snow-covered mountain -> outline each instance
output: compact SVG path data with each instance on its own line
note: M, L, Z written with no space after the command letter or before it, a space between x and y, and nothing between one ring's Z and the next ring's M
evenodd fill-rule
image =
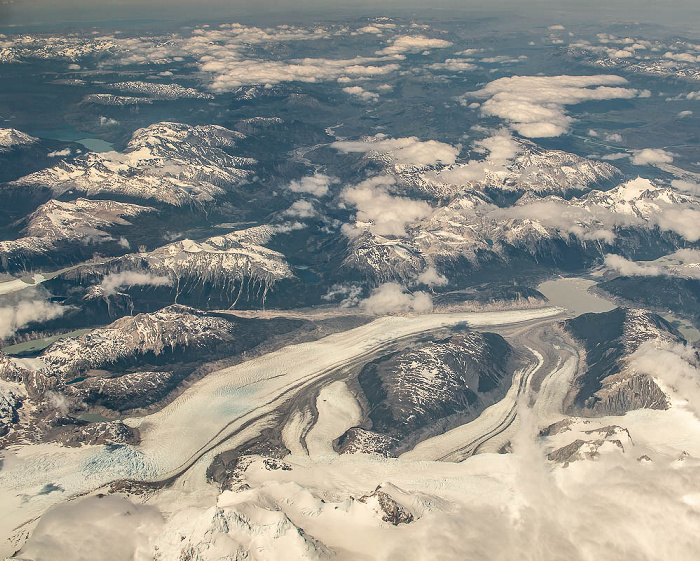
M0 153L7 152L19 146L24 146L37 143L40 140L18 130L10 128L0 128Z
M65 381L86 371L120 363L126 364L144 355L158 356L162 354L181 352L184 348L195 350L216 342L231 339L234 335L235 325L223 318L210 316L198 310L177 305L173 305L154 313L123 317L103 328L97 328L84 335L55 342L40 355L40 360L47 365L48 371Z
M607 191L594 190L583 196L566 199L556 195L541 197L531 192L526 193L512 207L498 208L473 191L456 196L447 204L434 209L428 217L406 227L406 236L383 236L372 232L370 228L348 241L348 252L342 267L358 271L374 282L393 280L409 281L428 267L433 267L450 277L452 263L466 262L477 268L484 262L508 262L514 250L540 262L554 264L567 260L567 251L573 255L587 253L589 261L611 250L621 253L643 249L644 237L651 238L651 233L661 231L661 236L655 235L648 243L653 245L666 236L668 248L679 247L700 237L695 221L700 219L700 201L692 195L686 195L646 179L636 178Z
M155 276L170 278L176 294L185 294L191 290L200 290L205 286L231 295L231 300L234 304L240 297L258 299L264 303L267 292L273 288L276 283L285 279L292 279L294 275L285 258L281 253L265 247L275 233L274 227L259 226L205 239L199 242L188 239L173 242L148 252L129 254L109 261L103 265L87 266L79 274L94 274L104 279L111 275L130 271L147 272ZM89 289L88 298L105 297L105 280Z
M359 381L368 405L370 426L368 430L351 429L340 438L339 445L342 450L387 453L394 453L407 445L415 445L417 438L423 438L474 418L486 407L501 398L505 393L517 359L515 351L501 336L491 333L467 332L446 340L424 344L367 364L359 375ZM372 445L381 446L373 450Z
M457 195L470 187L495 195L502 194L509 197L530 192L541 196L550 195L569 196L584 193L594 188L607 185L622 175L619 169L607 163L582 157L565 151L544 149L527 139L512 139L514 157L501 161L495 161L488 156L477 164L473 162L439 166L433 170L396 166L392 170L400 184L408 186L426 195L440 199ZM479 168L480 174L474 174L474 167Z
M123 317L104 327L94 329L85 334L56 341L37 357L22 365L0 353L0 382L4 398L0 398L0 409L4 410L2 422L14 431L8 439L56 440L67 445L116 442L133 439L129 430L120 423L102 423L100 427L93 427L65 416L90 406L101 406L117 411L147 406L162 400L192 370L144 370L142 363L183 357L186 350L193 357L204 349L221 344L233 344L238 338L236 325L222 318L208 315L196 309L173 305L154 313ZM20 405L27 411L21 418L18 413Z
M243 135L219 126L211 125L194 126L168 122L160 122L135 131L124 152L88 153L71 161L63 161L55 166L18 179L11 186L49 189L54 197L69 191L76 191L87 196L109 195L156 201L176 206L200 205L211 203L227 189L241 184L251 173L250 169L255 163L252 159L233 156L227 153Z
M126 93L139 94L144 94L153 99L172 100L186 98L213 99L213 95L201 92L193 88L188 88L175 84L164 84L151 82L135 81L112 83L109 87Z
M49 256L60 247L65 250L67 244L95 245L109 241L117 241L107 232L115 226L130 226L128 219L155 210L149 207L106 200L92 200L79 198L73 201L66 202L53 199L42 205L26 218L26 226L22 231L22 237L15 240L0 241L0 258L3 268L8 269L31 262L33 258L43 255Z

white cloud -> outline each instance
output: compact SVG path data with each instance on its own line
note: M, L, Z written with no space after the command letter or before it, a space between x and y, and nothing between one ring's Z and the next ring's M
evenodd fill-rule
M486 172L491 169L487 162L483 161L470 160L469 162L435 172L428 172L425 176L430 179L453 185L462 185L474 182L482 181L485 177Z
M615 161L631 157L628 153L624 152L616 152L618 153L613 153L604 155L600 158L603 160L608 161Z
M38 323L48 321L62 316L68 308L58 304L44 300L36 299L31 300L23 300L13 305L0 308L0 340L14 335L18 330L27 326L32 323Z
M700 250L685 248L652 261L631 261L619 255L607 255L604 262L606 267L624 276L663 276L700 279Z
M99 120L100 124L100 126L114 126L119 124L119 121L116 120L112 118L108 118L104 116L100 116Z
M296 193L305 193L320 197L326 195L328 192L330 185L337 182L337 178L316 172L313 176L308 176L301 179L292 181L287 188Z
M517 156L522 150L520 145L507 130L502 130L491 136L475 142L475 151L479 152L486 153L489 160L499 164L503 164Z
M422 141L415 137L396 138L392 139L380 133L363 141L336 141L330 145L343 152L353 152L366 153L371 152L389 155L398 164L430 165L438 163L451 164L455 162L460 150L448 144L433 140Z
M565 106L593 100L626 99L634 98L640 94L639 90L621 87L628 82L622 77L610 75L594 76L517 76L501 78L490 83L480 90L466 95L470 97L486 98L481 107L481 111L485 115L498 117L509 122L511 127L525 137L548 137L559 136L567 132L575 120L566 114Z
M90 497L55 507L42 516L27 543L22 549L21 557L44 561L55 559L70 559L74 561L123 561L148 558L151 548L148 537L159 534L163 521L162 516L156 508L145 505L136 505L124 498L117 496L105 496L103 497Z
M417 281L422 284L432 287L436 287L443 286L447 285L449 281L446 277L438 272L434 267L430 266L417 277Z
M604 135L604 139L608 142L610 142L621 143L623 140L622 136L618 133L610 133Z
M340 300L340 307L344 308L357 306L359 304L361 295L363 290L359 284L347 283L337 283L332 285L328 292L320 298L323 300L331 302Z
M671 186L681 191L695 195L700 195L700 183L693 182L685 180L675 179L671 181Z
M650 263L642 262L637 262L629 260L619 255L610 254L605 256L604 262L605 266L624 276L658 276L662 274L662 269L658 266Z
M521 63L527 60L529 58L525 55L521 55L517 57L513 57L504 55L497 55L499 56L485 57L481 58L480 61L481 63L490 64L512 64Z
M53 409L54 409L62 415L65 415L69 412L71 404L70 400L64 394L57 392L53 391L49 391L44 395L48 401Z
M671 390L676 400L682 400L683 404L698 418L700 418L700 371L698 367L698 357L692 347L680 344L661 344L650 341L642 344L632 356L630 360L631 367L638 371L648 374L659 380L666 391Z
M243 85L270 85L291 81L312 82L335 80L343 76L359 78L368 78L386 75L399 69L398 64L373 64L383 59L357 57L353 59L303 59L287 61L270 61L250 59L242 59L236 54L229 56L220 56L202 57L201 71L211 75L210 90L217 92L230 91Z
M400 197L390 194L387 188L395 183L393 178L384 176L368 179L355 186L345 188L341 195L344 202L356 207L356 223L352 225L348 224L344 225L342 230L344 234L350 237L354 237L367 230L375 234L401 237L406 235L406 225L428 216L432 210L428 203L404 197Z
M368 298L360 302L360 308L369 313L377 315L382 315L398 313L428 313L432 311L433 305L430 295L424 292L408 293L404 287L397 283L385 283L374 289Z
M660 228L675 232L689 241L694 242L700 240L700 211L695 209L689 208L675 209L677 208L669 208L660 213L655 219Z
M464 164L459 164L440 170L439 173L430 172L425 175L431 179L456 185L483 180L487 172L496 172L506 170L508 162L517 156L523 149L507 130L502 130L489 137L474 142L473 152L486 154L485 160L471 160Z
M76 59L86 56L102 55L99 65L102 69L117 65L162 65L185 62L196 67L213 92L224 92L246 85L264 85L292 81L312 82L336 79L343 75L367 78L393 72L400 67L385 62L399 57L357 57L346 60L302 58L283 60L261 59L259 46L332 38L332 31L315 26L306 29L283 24L277 27L261 28L233 23L216 26L197 27L186 33L174 33L163 36L151 36L129 37L118 34L101 36L88 39L77 35L65 37L28 37L19 44L11 44L7 55L12 59L34 58L39 51L47 58ZM158 74L166 77L173 74L169 69ZM164 85L171 90L178 85L172 84ZM148 83L152 89L160 84Z
M344 92L353 96L357 97L363 101L371 102L375 102L379 100L379 94L372 92L366 90L360 86L349 86L342 89Z
M287 216L295 217L301 219L310 218L318 215L312 203L308 201L304 200L300 200L294 202L289 209L288 209L283 213Z
M652 149L648 148L641 150L635 150L630 158L632 163L636 165L653 165L669 163L673 162L673 154L662 149Z
M679 53L667 52L662 56L666 59L682 62L695 63L700 62L700 55L695 55L692 53L687 52Z
M46 157L65 157L69 156L73 153L72 152L70 148L66 148L61 150L49 152Z
M363 33L381 35L383 32L383 30L376 26L372 25L368 25L357 29L357 33Z
M624 215L619 216L604 209L588 209L577 206L568 205L563 200L551 199L530 202L503 209L495 208L491 213L491 217L500 220L512 218L523 220L536 221L545 226L573 235L582 240L600 241L612 244L615 238L614 227L619 222L624 223L630 219ZM591 211L597 211L596 215Z
M112 273L104 277L100 285L99 285L105 295L110 296L114 294L121 288L133 286L168 286L172 285L172 280L166 276L159 276L144 272L134 271L122 271L124 272Z
M429 38L424 36L419 35L417 36L400 36L394 39L389 46L377 52L377 54L390 55L414 53L419 53L427 50L439 48L446 48L452 46L451 42L440 39Z
M475 48L472 48L464 50L457 52L453 53L458 56L472 56L478 53L483 52L483 49Z
M478 69L479 67L466 59L452 58L447 58L444 62L431 64L427 66L428 69L435 70L442 70L456 72L472 71Z

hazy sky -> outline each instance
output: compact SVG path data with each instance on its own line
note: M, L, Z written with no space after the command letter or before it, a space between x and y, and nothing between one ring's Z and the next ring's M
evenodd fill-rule
M676 25L693 34L700 34L700 2L694 0L432 0L428 4L422 0L343 0L198 0L194 2L189 0L0 0L0 25L64 25L72 23L97 23L147 20L174 21L202 21L224 19L235 21L247 20L274 23L315 19L341 19L381 15L411 15L440 18L462 14L506 11L547 23L553 21L571 22L575 21L590 22L630 21Z

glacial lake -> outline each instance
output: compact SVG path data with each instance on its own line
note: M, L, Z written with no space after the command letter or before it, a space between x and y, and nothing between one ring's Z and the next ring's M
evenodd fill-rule
M113 145L110 143L101 139L91 137L87 137L85 132L79 131L73 127L69 126L68 127L44 130L33 130L28 133L36 137L64 141L76 142L82 145L87 149L94 152L106 152L114 150Z
M593 287L598 284L595 280L578 277L562 278L546 281L536 288L555 306L567 309L576 315L587 313L599 313L609 311L617 307L615 303L589 291ZM689 322L670 313L660 313L659 315L674 326L688 342L693 343L700 340L700 331Z
M599 313L609 311L617 307L615 303L590 292L589 289L598 283L594 280L576 277L572 278L559 278L542 283L537 288L553 305L567 309L576 315L587 313Z

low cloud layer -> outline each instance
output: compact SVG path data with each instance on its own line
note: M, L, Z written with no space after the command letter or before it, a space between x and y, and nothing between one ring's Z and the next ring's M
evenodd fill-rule
M363 101L370 102L375 102L379 100L379 94L366 90L360 86L349 86L342 89L346 93L359 99Z
M497 219L514 218L522 220L535 220L548 227L572 234L583 240L598 240L610 243L615 239L615 229L619 227L641 227L652 228L656 226L663 230L673 232L691 242L699 241L700 237L700 208L696 200L685 197L674 203L669 202L670 189L661 187L646 179L637 178L604 193L594 192L585 197L568 201L554 196L539 200L532 199L519 203L512 207L494 209L491 213L491 217Z
M700 210L688 208L670 208L665 210L656 217L656 221L661 229L675 232L691 242L695 242L700 240Z
M150 558L149 536L157 534L164 521L158 510L150 506L136 505L124 498L116 496L106 496L101 498L91 497L74 502L67 503L52 509L43 516L22 551L21 557L38 561L48 561L60 559L70 559L74 561L127 561Z
M650 165L665 164L673 162L673 154L662 149L648 149L638 150L634 151L630 158L632 163L636 165Z
M603 209L589 209L570 205L563 201L552 199L540 201L535 201L504 209L494 209L490 216L497 220L513 218L520 220L534 220L547 227L555 229L575 236L581 240L599 241L611 243L615 240L614 226L630 221L626 215L618 216Z
M68 310L65 306L44 300L38 299L22 300L16 304L0 308L0 339L11 337L19 330L33 323L39 323L48 321L62 316Z
M650 375L660 381L666 392L671 392L676 400L682 400L683 405L693 412L696 417L700 420L700 358L692 347L681 344L667 344L659 346L651 342L646 342L632 356L630 362L631 367L639 371Z
M618 255L606 255L604 263L607 268L624 276L663 276L700 279L700 250L692 249L682 249L671 254L652 261L632 261Z
M202 65L202 71L212 76L210 89L215 92L226 92L245 85L272 85L284 82L312 82L333 80L343 76L358 78L368 78L386 75L399 69L398 64L384 64L376 65L377 60L358 57L354 59L339 60L331 59L306 59L283 62L248 59L241 60L237 56L230 59L219 59L206 62Z
M442 48L446 48L452 46L452 42L444 40L426 37L421 35L415 36L400 36L394 39L389 46L377 52L377 54L388 55L419 53L433 49Z
M384 283L372 291L371 295L366 299L361 301L359 305L363 311L377 315L383 315L399 313L428 313L432 311L433 305L430 295L425 292L417 292L411 293L406 290L406 288L397 283Z
M147 272L131 271L123 271L123 272L108 274L102 281L100 286L105 296L110 296L114 294L121 288L133 286L168 286L172 285L172 280L166 276L158 276Z
M502 130L489 137L474 142L473 152L485 154L484 160L471 160L463 164L458 164L442 170L438 173L430 172L426 175L431 179L457 185L484 180L487 172L506 171L508 163L520 153L522 149L520 145L507 130Z
M686 180L674 179L671 183L672 186L682 192L694 195L700 195L700 183L695 182Z
M315 209L313 204L309 201L304 200L300 200L294 202L284 213L284 215L295 218L304 219L313 217L317 215L317 211Z
M438 272L434 267L430 266L417 277L417 281L422 284L432 287L438 287L447 285L449 281L446 277Z
M660 276L663 272L662 268L652 263L631 261L619 255L610 254L605 256L604 263L607 268L615 271L624 276Z
M354 225L347 224L343 227L343 231L347 236L354 237L367 230L375 234L401 237L406 235L406 225L426 217L431 213L432 209L427 202L396 196L388 192L388 188L395 183L392 177L381 176L366 180L355 186L344 189L341 196L344 201L357 209Z
M467 94L466 98L485 98L480 110L484 115L498 117L508 122L513 129L523 136L535 138L560 136L570 129L574 119L567 115L565 107L588 101L618 99L630 99L640 95L639 90L623 87L628 83L624 78L612 75L588 76L565 76L517 76L501 78L490 83L480 90Z
M308 176L301 179L292 181L288 187L289 190L296 193L304 193L319 197L326 195L328 192L330 185L337 182L336 178L320 173L316 173L312 176Z
M459 148L434 140L421 141L416 136L401 138L389 138L383 134L378 134L363 141L335 141L331 146L342 152L349 153L374 153L387 155L395 162L399 164L432 165L439 163L446 164L453 164L460 152Z

